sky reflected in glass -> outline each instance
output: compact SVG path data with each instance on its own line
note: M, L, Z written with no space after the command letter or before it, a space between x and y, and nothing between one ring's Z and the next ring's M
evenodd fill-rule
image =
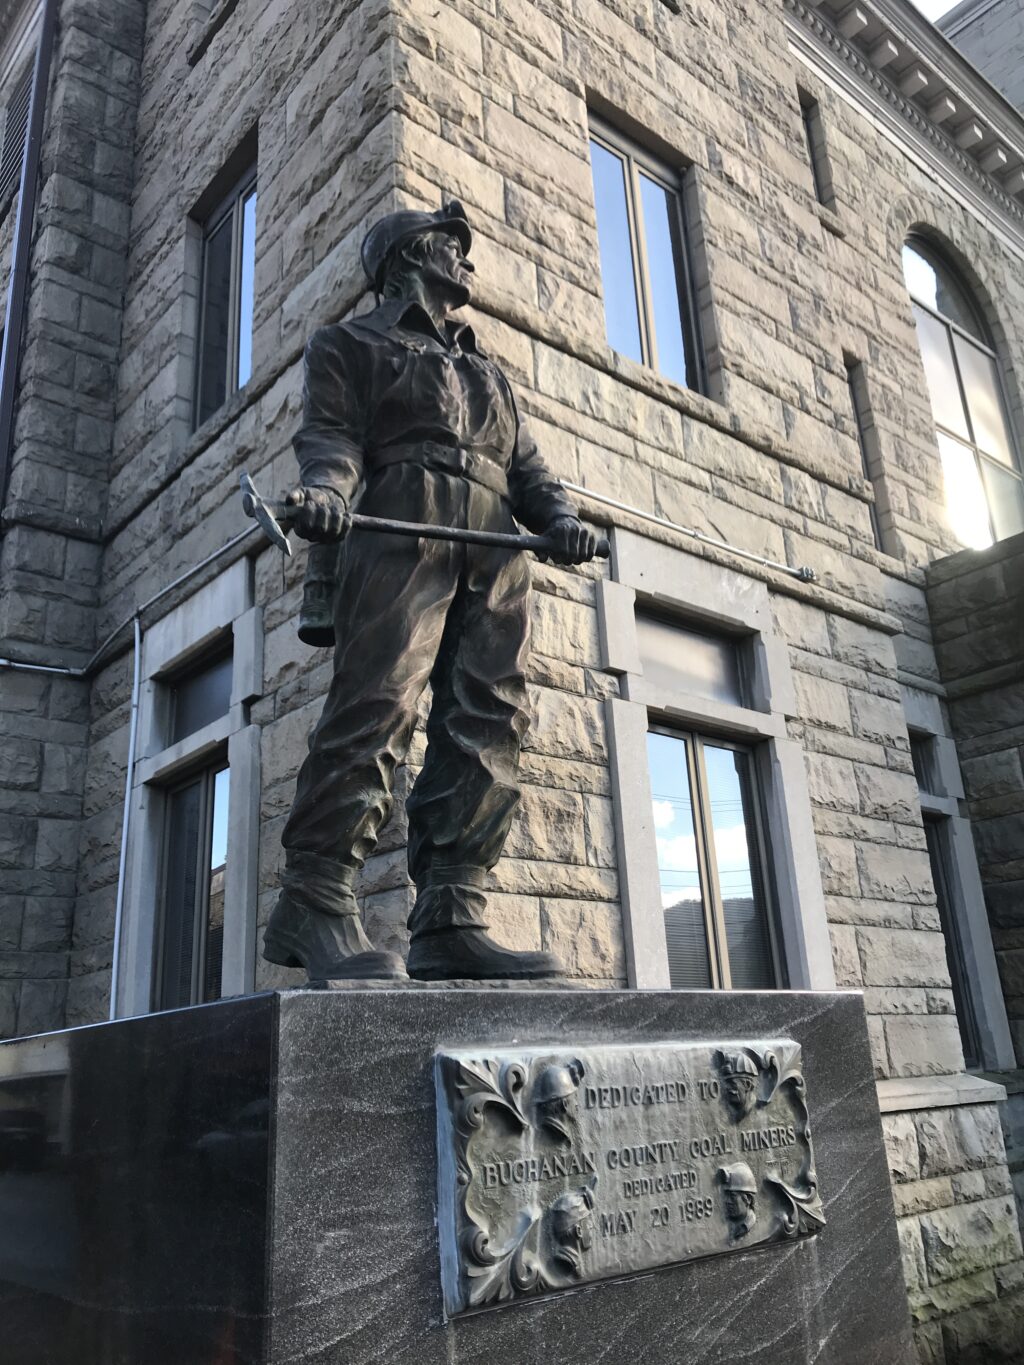
M608 342L615 351L638 362L643 362L629 226L624 162L596 141L590 140L590 151L593 174L602 281Z
M686 351L680 308L679 283L682 277L682 263L677 261L671 225L670 214L675 211L675 198L660 185L642 173L639 177L645 232L645 244L651 290L651 308L653 312L659 372L685 387L688 383Z
M257 194L254 188L243 202L240 265L238 366L237 383L240 388L250 379L252 370L252 340L254 305L254 288L256 213Z

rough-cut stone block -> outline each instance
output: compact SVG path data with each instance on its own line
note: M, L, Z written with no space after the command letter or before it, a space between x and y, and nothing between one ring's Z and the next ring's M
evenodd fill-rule
M998 1111L994 1105L972 1105L958 1108L927 1110L915 1116L921 1160L921 1172L923 1177L1003 1165L1006 1159Z
M963 1066L962 1046L956 1020L947 1016L905 1016L885 1019L885 1033L891 1071L894 1076L942 1075L959 1072Z
M884 1114L882 1118L882 1128L890 1171L897 1182L916 1181L920 1173L920 1162L917 1143L917 1136L912 1117L908 1114Z
M934 1281L956 1279L1021 1257L1021 1242L1014 1202L1007 1197L930 1212L921 1216L921 1231L929 1278Z
M914 930L863 929L856 930L865 985L924 986L945 985L949 979L943 936L939 933Z

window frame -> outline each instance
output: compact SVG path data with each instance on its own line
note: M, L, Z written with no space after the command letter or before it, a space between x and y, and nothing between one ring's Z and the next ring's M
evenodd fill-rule
M691 236L687 219L685 178L690 168L673 169L631 137L595 113L588 110L588 146L591 139L623 163L627 224L630 240L631 266L642 357L639 363L655 371L666 381L705 395L708 391L708 374L697 298ZM668 194L675 208L669 215L683 343L688 375L692 372L692 383L684 385L663 372L659 366L646 233L639 177L641 171ZM598 275L604 297L604 280L599 267ZM617 354L606 335L607 345Z
M163 789L163 824L158 872L159 900L153 980L153 1010L157 1012L187 1005L205 1003L202 986L207 960L207 945L209 925L210 877L202 875L202 869L209 868L213 835L214 799L217 775L227 771L230 792L230 765L225 744L216 751L218 756L183 774ZM172 798L198 781L202 783L200 795L200 833L196 853L199 877L192 907L193 918L190 999L185 1002L166 1003L164 976L168 953L169 907L168 863L171 844ZM223 985L223 957L220 977Z
M788 735L788 719L799 714L786 643L775 631L767 585L741 573L622 528L612 528L612 576L596 584L602 670L617 677L620 695L605 700L614 822L628 984L637 989L670 989L646 739L654 716L671 726L734 743L751 751L759 798L763 845L773 903L780 978L792 989L834 990L836 978L802 746ZM653 686L644 676L635 624L637 609L660 615L671 612L684 627L735 636L746 653L744 706Z
M965 795L957 750L948 730L943 705L937 695L901 684L901 698L909 736L930 742L929 762L925 766L933 791L917 785L922 822L934 821L943 823L949 915L955 939L952 949L959 952L959 963L974 1027L979 1070L1010 1070L1017 1064L999 974L970 821L960 811Z
M149 627L142 639L141 681L139 703L138 758L132 778L126 867L125 914L118 975L117 1010L119 1017L150 1013L159 996L160 934L163 928L163 875L168 793L204 768L229 767L227 820L230 855L225 871L221 997L252 992L257 970L256 956L260 806L261 726L250 721L249 708L263 693L263 611L254 604L253 562L243 557ZM230 637L232 644L232 684L228 711L186 737L171 743L172 684L181 674L216 657Z
M797 87L797 94L806 151L814 192L815 202L833 212L837 209L832 169L820 101L802 87Z
M213 416L232 395L245 386L238 382L241 331L242 282L245 204L250 195L258 191L258 162L254 157L230 190L200 224L200 249L195 358L193 372L193 396L192 429L196 430ZM209 256L209 243L229 218L231 219L230 278L228 305L228 330L224 381L225 387L223 400L204 417L201 412L203 363L206 339ZM255 255L255 231L253 249Z
M874 547L882 553L888 552L880 521L877 499L881 475L877 468L880 462L877 451L870 448L869 443L874 427L864 365L862 361L844 354L844 364L852 416L855 428L864 479L871 485L876 498L869 503L869 515Z
M732 984L723 896L711 821L708 778L704 753L705 744L747 754L750 765L750 817L760 880L764 894L771 963L774 985L765 989L785 989L786 976L779 952L772 870L765 834L763 805L757 771L757 750L755 745L739 742L723 735L684 729L651 713L647 731L684 742L699 876L702 889L707 891L703 906L711 989L732 990Z
M992 344L988 326L974 296L974 292L948 259L923 236L912 233L906 237L903 245L915 251L930 263L934 260L952 276L968 307L974 315L981 337L974 335L957 322L914 295L904 279L904 287L913 308L919 308L951 333L985 354L993 363L996 395L1007 430L1012 465L1008 465L981 450L975 435L974 423L956 347L951 344L949 350L959 396L968 429L967 437L942 424L935 415L926 374L925 389L934 430L971 452L983 493L993 545L1003 538L997 535L984 470L986 463L1017 479L1024 506L1024 462L1007 395L1000 356ZM914 325L923 371L924 361L915 318Z

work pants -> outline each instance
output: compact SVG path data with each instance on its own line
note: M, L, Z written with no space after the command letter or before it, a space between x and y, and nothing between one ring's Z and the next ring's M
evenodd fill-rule
M415 933L482 924L484 874L500 857L520 794L517 775L521 741L529 723L525 677L530 621L530 569L523 552L351 530L342 547L334 612L336 642L334 678L297 779L296 798L282 838L287 858L281 885L294 898L329 913L355 913L353 882L390 815L395 768L404 760L413 733L418 702L429 680L433 692L424 765L407 803L409 871L420 893L408 926ZM508 532L517 530L505 497L462 476L403 462L374 475L360 503L359 512L409 521Z

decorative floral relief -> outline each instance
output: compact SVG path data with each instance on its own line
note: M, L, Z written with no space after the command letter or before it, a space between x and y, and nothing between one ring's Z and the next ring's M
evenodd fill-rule
M543 1134L561 1147L571 1143L576 1130L577 1092L585 1071L579 1059L531 1068L516 1062L478 1061L461 1058L455 1060L449 1083L455 1099L456 1128L462 1140L456 1146L458 1194L463 1230L460 1238L466 1265L469 1307L480 1307L563 1286L583 1273L585 1255L592 1244L593 1190L596 1179L559 1195L547 1209L534 1205L520 1212L510 1236L498 1247L492 1243L490 1229L471 1205L469 1151L473 1136L482 1130L491 1109L522 1131L525 1149L546 1149L536 1139ZM559 1160L544 1156L532 1160Z

